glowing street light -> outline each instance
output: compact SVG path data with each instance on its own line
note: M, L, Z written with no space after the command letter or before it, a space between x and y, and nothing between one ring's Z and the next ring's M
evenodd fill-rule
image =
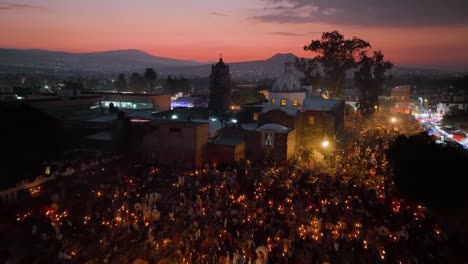
M396 123L396 121L397 121L395 117L392 117L391 120L392 123Z
M179 117L175 114L174 113L171 117L171 119L176 119Z
M321 144L323 148L327 148L329 145L330 144L328 140L325 139Z

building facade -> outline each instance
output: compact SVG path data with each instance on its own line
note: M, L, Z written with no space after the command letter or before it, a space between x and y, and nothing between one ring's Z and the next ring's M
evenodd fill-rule
M436 110L437 108L437 113L443 116L449 112L451 108L468 111L468 97L460 96L454 96L456 97L451 97L447 100L442 100L441 102L437 103Z
M121 109L140 110L165 111L171 110L171 99L169 94L161 94L139 93L97 93L102 95L101 105L108 108L111 103L116 107Z
M165 119L151 121L149 131L144 135L142 147L144 151L144 155L147 160L164 165L189 168L198 167L202 166L206 159L206 152L209 135L208 131L209 125L205 123L185 121Z
M409 107L410 105L410 87L409 85L406 85L402 86L397 86L391 89L391 102L392 106L391 111L395 112L404 113L409 113L410 111Z
M269 103L265 104L258 118L258 126L261 127L267 124L277 124L292 130L287 133L295 133L294 137L287 137L296 150L299 146L306 147L313 147L319 145L326 138L331 142L335 142L340 136L344 128L344 100L328 98L328 96L314 95L299 84L299 80L294 75L288 62L283 73L274 84L270 93L270 98ZM290 140L294 138L294 142Z
M286 64L284 72L275 82L269 94L269 102L255 107L248 106L241 112L242 120L254 121L255 128L247 128L246 124L225 128L222 134L231 136L235 135L243 137L245 143L246 159L254 159L269 156L281 160L290 158L299 148L320 148L323 141L328 140L330 148L334 148L344 129L344 100L332 99L325 96L312 95L311 90L302 87L290 68L291 64ZM250 119L245 117L251 115Z

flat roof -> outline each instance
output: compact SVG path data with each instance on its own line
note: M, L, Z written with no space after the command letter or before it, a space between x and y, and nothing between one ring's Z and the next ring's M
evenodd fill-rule
M88 94L105 95L113 95L130 96L158 96L165 95L170 96L170 94L162 93L143 93L119 92L95 92L93 93L85 93Z
M111 114L113 115L108 115L95 117L90 119L85 120L87 121L90 122L109 122L113 121L117 119L117 115L115 114Z
M188 121L187 119L168 119L160 118L156 118L151 120L151 124L155 125L162 124L172 124L177 125L190 126L209 125L208 122L201 122L192 120Z
M210 143L214 144L227 145L233 146L238 145L243 143L245 141L241 138L236 136L231 136L221 135L221 136L210 142Z
M106 131L102 131L85 137L87 139L96 140L107 141L111 141L112 139L112 132L107 130Z

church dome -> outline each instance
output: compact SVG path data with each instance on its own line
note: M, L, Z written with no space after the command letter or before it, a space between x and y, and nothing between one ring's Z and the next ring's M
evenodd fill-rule
M285 93L292 92L298 92L302 91L302 88L300 83L296 76L293 73L291 69L291 65L290 63L286 63L285 65L285 69L281 76L277 79L272 88L272 92L287 92Z

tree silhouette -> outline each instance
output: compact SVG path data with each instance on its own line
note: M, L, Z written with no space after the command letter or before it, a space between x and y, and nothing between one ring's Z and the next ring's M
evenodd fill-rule
M325 79L325 88L331 90L334 97L339 97L342 93L344 80L347 71L355 67L365 54L367 48L371 47L369 43L361 39L354 37L351 39L345 39L344 36L337 31L323 33L320 40L314 40L308 45L304 46L304 50L313 52L316 56L310 60L314 62L318 63L322 66Z
M119 91L126 91L128 88L128 83L125 74L121 73L120 73L117 78L117 79L114 84L114 85L118 92Z
M374 110L374 106L378 104L378 96L382 94L383 85L385 81L390 77L386 75L386 72L392 68L393 64L389 61L385 61L383 53L380 50L375 52L371 58L366 55L364 55L362 59L359 63L359 68L354 74L354 82L360 93L360 107L363 112L368 113Z
M154 85L154 83L157 79L157 73L151 68L146 68L143 76L145 80L146 80L149 85L150 89L150 91L153 91Z
M457 107L454 107L450 108L449 112L444 115L443 118L442 123L445 125L452 125L457 127L458 128L467 129L468 127L468 111L459 109L455 108Z
M190 92L190 83L188 79L184 77L182 77L178 79L170 75L166 78L165 87L166 91L167 91L172 94L177 94L175 93L181 92L185 94L189 92Z
M295 63L295 67L304 74L304 84L309 85L316 88L320 85L321 81L321 77L319 71L317 62L314 60L307 59L303 58L296 58Z
M453 89L459 92L468 92L468 75L464 74L466 75L459 76L450 81L450 84Z
M134 92L138 92L143 91L146 85L146 82L142 75L140 73L134 72L130 77L129 86L130 90Z

